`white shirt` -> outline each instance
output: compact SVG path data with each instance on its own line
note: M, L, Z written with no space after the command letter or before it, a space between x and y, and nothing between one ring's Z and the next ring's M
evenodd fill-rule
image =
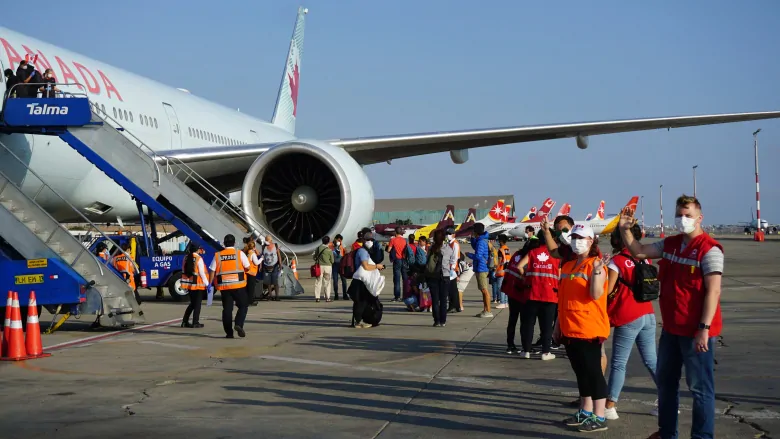
M249 269L250 265L249 261L246 255L243 251L240 250L238 251L241 264L245 269ZM216 254L209 267L209 271L216 271L216 264L218 255ZM235 250L235 247L226 247L225 250Z
M458 240L454 238L448 243L453 250L453 253L450 261L449 262L450 269L453 270L458 266L458 264L460 253L460 246Z
M205 262L204 264L203 259L202 257L197 259L196 269L198 274L200 277L204 285L209 285L208 275L207 274L205 268Z
M259 266L262 265L263 261L262 259L257 256L257 251L255 248L255 251L250 255L252 264Z

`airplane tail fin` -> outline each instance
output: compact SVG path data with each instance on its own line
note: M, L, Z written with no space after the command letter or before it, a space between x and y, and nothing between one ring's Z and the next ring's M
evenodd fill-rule
M440 221L437 225L436 229L443 229L450 226L454 226L454 205L447 205L444 215Z
M533 220L535 222L541 222L542 219L548 217L554 206L555 206L556 202L550 198L547 198L544 202L542 207L539 210Z
M295 126L297 114L298 96L300 81L300 72L303 49L305 21L305 16L308 12L307 8L299 7L295 25L291 40L288 54L280 85L272 119L273 124L291 133L295 133Z
M639 197L637 196L633 196L628 202L625 206L626 207L627 207L633 211L635 211L636 210L639 199Z
M564 203L556 216L568 216L570 213L571 209L571 205L568 203Z
M605 201L601 199L597 212L597 218L602 221L605 217Z
M592 213L589 213L586 218L585 221L590 221L592 219L593 215Z
M505 222L509 222L509 219L511 215L512 207L512 206L507 204L505 207L504 211L502 215L502 221Z
M488 213L488 216L483 220L489 224L491 223L502 222L503 220L504 204L504 200L498 200Z
M521 222L525 222L529 221L535 217L537 212L537 207L533 206L526 215L521 221Z
M476 222L476 209L474 208L469 208L466 216L461 226L461 228L472 225Z

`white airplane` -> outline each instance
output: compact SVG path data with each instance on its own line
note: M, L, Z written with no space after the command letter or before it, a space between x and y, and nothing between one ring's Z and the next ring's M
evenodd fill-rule
M39 71L51 67L59 84L83 84L95 110L124 124L124 129L152 147L159 156L175 157L186 163L225 194L241 190L242 210L265 226L295 252L313 251L321 236L339 233L349 238L372 219L374 203L373 188L362 167L406 157L449 151L453 163L462 164L468 160L468 148L575 137L578 148L587 149L591 135L674 128L778 118L780 111L651 118L466 130L328 140L296 138L295 131L301 75L306 9L299 8L272 120L267 122L177 89L5 28L0 27L0 68L15 70L25 55L38 55L34 63ZM0 141L21 157L53 187L96 222L131 221L138 217L136 205L126 192L57 137L0 133ZM24 169L9 169L10 160L0 160L0 169L11 179L25 183L23 189L32 195L38 188ZM42 206L61 221L75 220L66 206L43 200ZM63 91L77 92L79 87L59 85Z

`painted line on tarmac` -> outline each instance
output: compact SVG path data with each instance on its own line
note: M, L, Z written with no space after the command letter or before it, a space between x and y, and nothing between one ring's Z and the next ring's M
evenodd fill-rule
M140 344L149 344L173 348L188 350L198 350L203 348L193 346L186 345L167 343L155 341L141 341Z
M437 379L474 384L492 384L493 381L464 377L443 377L430 374L407 371L385 369L361 366L355 366L347 364L316 360L312 360L289 357L269 356L259 356L258 359L295 363L318 366L346 368L353 370L382 373L420 378Z
M44 347L44 349L48 351L55 350L60 350L80 345L91 342L94 342L122 335L132 331L140 331L157 327L169 325L176 322L180 322L182 318L178 318L152 324L136 327L127 328L122 330L88 337L80 339Z

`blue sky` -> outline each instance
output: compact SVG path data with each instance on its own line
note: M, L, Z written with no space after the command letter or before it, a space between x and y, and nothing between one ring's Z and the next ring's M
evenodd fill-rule
M778 56L780 3L772 1L559 2L552 7L542 2L401 1L378 2L310 0L308 9L297 127L300 137L330 138L579 121L780 109L780 60ZM698 191L708 223L747 221L754 203L752 132L759 127L763 218L780 223L780 120L593 137L587 151L578 150L573 139L474 149L466 165L453 165L445 153L366 167L378 198L514 193L519 212L549 197L572 204L575 218L596 211L599 200L606 199L608 213L615 212L633 195L644 195L647 223L658 223L658 187L664 185L664 203L670 211L677 194L692 192L692 165L698 165ZM225 0L219 2L138 0L131 2L78 1L47 4L46 21L34 20L21 27L8 17L29 15L30 9L17 1L4 6L2 24L67 48L266 119L271 115L298 2Z

